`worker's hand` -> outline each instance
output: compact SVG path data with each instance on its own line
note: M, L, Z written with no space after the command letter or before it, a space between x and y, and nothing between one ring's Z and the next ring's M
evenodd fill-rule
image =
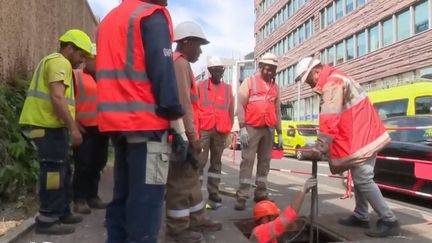
M317 179L313 177L311 177L307 179L304 184L302 190L303 193L308 193L311 189L317 185Z
M322 152L315 147L312 147L311 152L311 157L310 159L314 161L318 161L322 159Z
M196 140L191 142L191 145L194 153L199 154L200 154L203 148L203 146L200 140L198 139Z
M173 139L172 144L173 152L175 155L173 161L174 161L179 164L184 164L186 160L189 147L189 143L186 135L183 132L182 134L174 133L173 135Z
M85 128L80 124L77 122L76 121L76 125L81 134L85 134L86 132Z
M283 135L282 134L278 134L278 147L279 149L283 149Z
M80 132L78 127L75 126L75 127L71 129L70 133L71 137L72 146L75 147L79 146L82 142L82 137L81 132Z
M244 148L248 146L249 145L248 141L249 139L248 132L246 127L242 127L240 130L240 141L242 148Z

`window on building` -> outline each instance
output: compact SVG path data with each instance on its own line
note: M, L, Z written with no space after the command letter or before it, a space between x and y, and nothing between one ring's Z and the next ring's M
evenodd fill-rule
M377 50L379 47L379 38L378 25L375 25L369 28L369 43L368 41L369 47L369 51L371 52Z
M312 20L310 20L306 22L305 29L305 39L308 39L312 34Z
M354 58L354 39L355 38L351 37L346 40L346 59L349 60Z
M288 39L286 36L283 41L284 45L284 53L288 52L289 50L289 45L288 47L289 42L288 44Z
M415 6L414 10L415 14L414 19L415 17L415 33L423 32L424 31L428 29L429 29L429 6L428 1L424 1L419 4Z
M354 9L354 0L346 0L346 14L347 14L353 11Z
M303 43L305 39L305 28L303 24L298 30L299 30L299 43Z
M294 41L293 37L294 39L292 32L289 36L289 49L292 49L294 46Z
M334 21L334 10L333 3L331 4L327 7L327 25L331 25Z
M364 31L357 34L357 55L360 56L365 55L366 53L366 36Z
M298 9L298 0L292 0L293 4L293 13L295 13Z
M338 19L342 17L343 15L343 1L341 0L336 0L336 19Z
M296 29L294 35L294 46L297 46L299 42L298 43L299 38L298 29Z
M293 5L291 0L288 4L288 15L290 18L293 14Z
M294 82L294 76L293 67L291 67L289 68L288 83L290 84Z
M397 15L397 41L402 40L409 37L410 35L410 14L409 10L407 10Z
M339 64L340 64L344 62L345 54L345 50L343 41L339 43L336 46L336 65Z
M325 49L321 51L320 57L321 61L323 64L327 64L327 49Z
M382 23L383 47L389 45L393 43L393 20L394 19L390 18L386 20Z
M357 7L361 7L361 6L365 5L366 0L357 0Z
M326 21L327 17L325 9L324 8L321 12L321 29L327 28L326 27Z
M328 57L327 64L331 65L332 66L334 65L335 53L335 49L333 46L329 48L328 51Z

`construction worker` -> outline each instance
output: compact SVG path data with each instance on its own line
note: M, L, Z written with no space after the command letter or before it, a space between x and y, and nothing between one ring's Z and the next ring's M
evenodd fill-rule
M40 61L33 75L18 123L31 126L30 136L36 144L40 166L39 183L39 195L40 203L39 214L36 218L36 233L47 234L65 234L74 233L74 225L65 225L79 223L83 218L72 214L69 205L71 201L70 195L71 179L71 170L68 156L70 139L73 147L79 146L82 142L82 137L77 124L74 119L75 113L74 87L72 77L72 69L78 67L88 55L91 55L91 41L88 35L81 30L71 29L66 32L59 38L60 44L60 50L45 57Z
M225 148L226 141L232 127L234 118L234 106L233 102L232 89L231 85L224 83L222 79L224 72L224 65L219 57L211 57L208 62L207 67L211 77L198 85L200 105L200 110L199 117L200 121L201 141L203 147L203 151L201 161L200 175L202 176L204 168L207 162L210 150L210 164L207 175L207 188L209 195L209 208L216 209L221 206L222 199L219 195L219 185L221 178L221 169L222 165L221 160L222 155Z
M271 53L265 53L258 62L259 71L256 75L246 78L241 84L238 95L238 102L237 113L240 129L240 140L242 148L242 160L240 166L240 175L239 179L240 185L237 191L237 202L235 206L235 210L244 210L249 193L250 186L253 185L252 176L252 172L255 160L256 153L257 157L256 187L254 195L254 201L268 200L266 183L267 177L269 172L274 133L276 128L279 140L279 148L283 143L282 138L280 116L280 105L279 90L274 78L276 74L277 64L277 56Z
M278 238L282 236L297 219L297 215L302 205L305 196L311 189L317 185L317 179L312 177L305 181L301 191L298 192L295 196L292 205L289 205L280 215L280 210L274 202L269 200L264 200L257 203L254 208L254 213L255 227L250 237L251 242L268 243L278 242Z
M180 101L185 111L183 122L187 141L189 141L189 152L187 157L182 164L177 162L171 161L168 176L166 202L166 228L167 240L171 241L184 243L191 242L205 242L204 238L201 232L206 231L214 231L221 230L222 226L220 222L212 221L207 217L201 189L201 184L199 180L199 169L200 167L199 158L202 148L200 143L199 128L199 98L193 73L190 64L197 61L201 53L201 45L205 45L209 43L204 34L200 26L193 22L188 21L178 24L174 31L174 41L178 44L174 53L174 67L179 90Z
M73 187L74 209L75 213L88 214L92 211L90 208L101 209L106 208L106 203L102 202L98 195L98 188L101 172L107 163L109 138L107 134L100 133L97 124L96 96L97 88L95 79L96 69L96 45L93 45L92 52L93 56L86 58L84 70L78 69L74 70L74 76L76 107L76 118L79 127L82 133L83 140L82 144L74 148L73 155L75 168L73 178Z
M170 128L170 121L180 118L183 114L179 99L172 58L172 24L170 15L166 7L167 1L159 0L129 0L123 1L106 16L99 25L97 47L97 119L100 132L110 132L115 150L114 181L113 199L107 207L105 224L108 232L107 243L128 242L157 242L162 216L165 187L171 148L167 142L167 132Z
M370 229L365 233L370 237L384 237L399 234L399 224L395 215L386 203L379 189L373 180L374 176L374 168L378 151L391 141L380 118L362 87L351 78L342 72L327 65L322 65L320 61L311 57L306 57L299 61L296 72L296 82L307 83L321 98L320 104L319 131L316 147L311 154L316 158L320 158L322 152L329 160L329 166L332 173L341 173L351 168L354 185L356 204L354 212L348 217L339 219L339 224L355 227L369 228L368 202L379 216L376 229Z

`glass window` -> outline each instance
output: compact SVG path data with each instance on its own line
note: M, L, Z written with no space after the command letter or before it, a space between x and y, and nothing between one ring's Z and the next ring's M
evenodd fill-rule
M416 114L432 114L432 96L426 96L424 97L420 97L416 98L415 104Z
M333 46L329 48L328 51L328 59L327 64L331 65L332 67L334 64L335 53L335 49Z
M333 23L334 21L334 11L333 4L330 4L328 8L327 6L327 24L329 25Z
M288 82L289 84L294 82L294 69L291 67L290 66L289 71Z
M336 65L339 64L343 63L344 62L344 58L345 52L344 44L345 43L341 42L336 45Z
M405 100L398 100L386 102L376 103L375 102L374 106L381 119L383 119L394 116L406 116L407 109L408 103L408 99L403 99Z
M292 49L294 46L293 36L292 32L289 36L289 49Z
M296 29L294 35L294 46L297 46L299 38L297 37L299 37L298 33L298 29Z
M410 35L410 15L409 10L407 10L397 15L397 40L402 40L409 37Z
M321 29L324 29L326 26L326 19L327 19L326 15L326 11L324 10L322 11L321 12Z
M299 29L299 43L303 43L305 39L305 28L303 24Z
M423 2L414 7L415 15L415 33L418 33L426 30L429 29L429 6L428 1L423 1Z
M288 5L288 15L289 17L293 15L293 5L291 0Z
M293 2L293 13L295 13L297 11L298 7L298 0L292 0Z
M346 59L349 60L353 58L354 58L354 41L353 37L351 37L346 40Z
M362 32L357 34L357 56L361 56L366 54L366 37L365 32Z
M347 14L354 10L354 0L346 0L346 14Z
M364 5L366 1L367 0L357 0L357 7L360 7Z
M312 26L312 22L310 19L308 22L307 20L305 27L306 25L305 32L305 39L308 39L311 35L312 34L311 31Z
M323 49L325 50L322 50L320 54L320 58L322 63L325 64L327 63L327 49Z
M377 50L379 47L379 38L378 25L376 25L369 28L369 52L371 52Z
M289 45L288 40L288 38L287 37L283 39L285 40L283 41L284 45L284 53L288 52L289 48L288 43Z
M336 19L338 19L342 17L343 15L343 1L341 0L336 0Z
M383 29L383 46L385 46L389 45L393 43L393 19L391 18L387 20L386 20L382 23Z

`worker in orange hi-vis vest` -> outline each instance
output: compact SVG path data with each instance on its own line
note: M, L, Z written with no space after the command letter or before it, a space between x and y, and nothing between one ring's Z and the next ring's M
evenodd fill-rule
M221 160L227 138L232 128L234 118L234 106L232 92L232 86L224 82L222 79L224 72L224 65L219 57L212 57L208 62L207 67L211 77L199 84L198 89L200 104L200 110L199 117L200 121L201 141L203 148L200 172L202 178L204 168L207 162L210 153L210 164L207 175L207 188L210 202L206 205L212 209L216 209L221 206L222 199L219 195L219 184L221 180L221 169L222 165Z
M255 227L250 237L251 242L266 243L277 243L278 238L284 234L288 230L289 226L293 224L297 218L298 213L302 205L305 196L311 189L317 185L317 179L312 177L305 181L301 191L296 194L293 203L289 205L281 214L279 209L275 203L269 200L264 200L257 203L254 208Z
M101 172L107 163L109 136L100 132L97 125L97 106L96 101L97 85L95 80L96 68L96 45L93 45L92 51L93 57L86 58L84 70L74 69L74 80L76 107L76 119L82 133L83 140L82 144L74 148L73 152L73 156L75 164L73 179L74 212L88 215L91 211L90 208L101 209L106 208L107 204L98 197L98 188Z
M242 160L240 166L239 186L237 192L237 202L235 206L235 210L244 210L251 185L256 185L254 196L254 202L268 199L266 182L269 171L273 144L274 131L277 130L279 141L279 147L283 145L281 127L279 90L275 80L276 71L278 63L277 56L271 53L266 53L260 59L258 63L259 69L258 73L244 80L239 89L238 98L237 115L240 128L240 140L242 148ZM252 173L255 160L255 156L257 156L257 170L255 184L252 180Z

